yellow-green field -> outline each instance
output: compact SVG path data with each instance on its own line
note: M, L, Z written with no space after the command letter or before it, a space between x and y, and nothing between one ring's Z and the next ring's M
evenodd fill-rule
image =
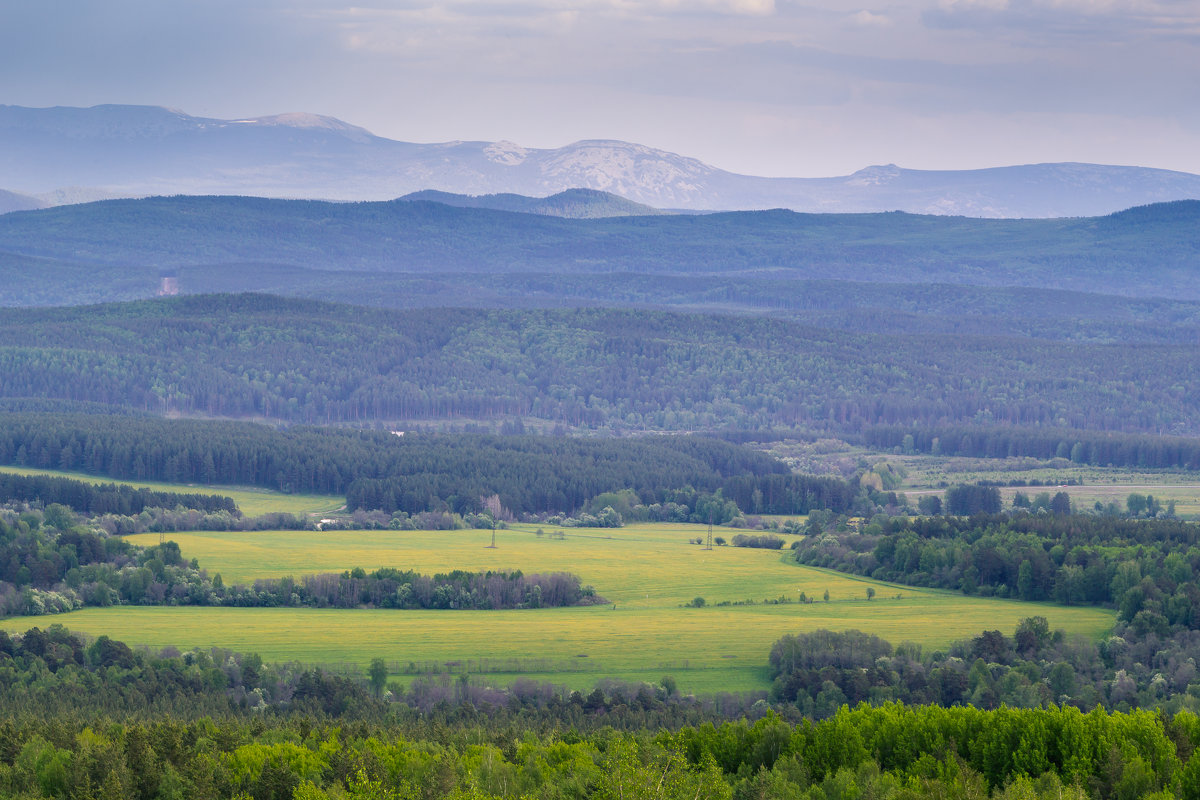
M0 472L28 475L39 475L70 478L95 484L110 483L126 484L138 488L146 488L156 491L227 496L232 498L244 515L251 517L274 512L298 514L312 514L332 512L345 504L344 498L330 495L289 494L252 487L232 487L186 484L177 484L147 481L117 481L104 477L75 472L47 470L21 466L0 466Z
M293 532L202 532L167 534L188 558L195 558L211 573L220 573L226 583L248 583L255 579L388 566L429 574L457 569L472 571L572 572L620 607L654 608L678 606L702 595L710 603L787 598L798 601L800 591L819 598L827 588L833 600L865 598L865 584L852 577L803 569L781 562L781 552L725 546L708 551L687 541L707 533L704 526L679 524L640 524L618 529L562 529L543 526L544 536L535 535L536 526L523 525L497 532L497 549L490 549L491 531L471 530L435 532L387 531ZM157 533L127 537L133 543L146 546L158 543ZM878 586L879 595L905 591Z
M423 611L135 607L88 609L62 617L15 618L0 624L11 631L60 621L72 629L154 647L218 646L258 653L268 660L295 660L361 669L374 657L384 657L395 672L431 669L485 673L498 683L525 676L585 689L604 677L652 681L672 673L684 690L703 692L765 689L769 646L785 633L825 628L859 628L895 642L910 640L935 648L995 627L1010 634L1020 617L1046 615L1052 626L1090 637L1099 637L1113 625L1112 612L1088 608L1067 608L893 586L785 563L778 551L720 547L708 552L686 541L705 532L701 525L637 525L611 531L566 529L561 540L550 527L541 538L528 525L498 533L498 549L487 549L491 531L298 533L294 532L172 534L185 555L231 582L360 567L391 566L421 571L521 569L525 572L573 571L610 601L609 605L581 608L510 611ZM816 603L765 605L763 599L797 598L804 590ZM680 607L699 595L708 601L705 608ZM757 605L716 605L752 599ZM868 585L877 590L874 600L865 599ZM133 540L157 543L157 534Z

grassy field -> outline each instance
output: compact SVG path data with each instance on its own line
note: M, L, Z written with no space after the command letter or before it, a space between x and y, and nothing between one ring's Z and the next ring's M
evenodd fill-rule
M944 492L944 488L935 488L938 482L956 483L972 483L982 480L1006 482L1018 479L1041 481L1042 486L1000 487L1001 497L1006 505L1011 503L1016 493L1021 492L1031 498L1042 492L1067 492L1077 510L1090 511L1098 501L1104 506L1114 502L1123 510L1130 493L1151 494L1165 506L1168 501L1175 500L1177 515L1184 517L1200 517L1200 475L1193 473L1146 471L1073 465L1069 467L1014 470L1008 459L996 460L988 470L989 463L974 459L935 459L931 457L893 457L897 461L911 468L903 490L911 496ZM1065 485L1072 478L1082 485Z
M334 511L344 505L345 499L339 496L321 495L288 494L254 487L235 487L189 484L175 484L147 481L116 481L104 477L75 472L46 470L22 466L0 466L2 472L27 475L43 475L72 478L95 484L110 483L126 484L138 488L147 488L157 491L227 496L232 498L244 515L252 517L267 513L277 512L297 514L314 514Z
M904 475L902 485L896 488L912 497L944 493L946 485L977 482L982 480L1006 483L1014 480L1037 481L1045 485L1000 489L1004 501L1010 504L1016 492L1021 490L1031 498L1041 492L1067 491L1078 510L1088 511L1099 501L1103 506L1113 501L1123 508L1129 493L1151 494L1165 505L1168 500L1175 500L1177 516L1200 517L1200 473L1194 472L1103 467L1073 463L1064 458L1041 460L1026 458L995 459L918 455L900 455L871 450L830 439L817 442L782 442L763 448L803 472L848 477L861 467L887 463ZM1069 479L1082 485L1067 486Z
M489 549L491 531L471 530L436 532L390 531L292 532L202 532L169 534L187 558L197 558L210 573L219 572L227 583L246 583L259 578L341 571L359 566L369 570L384 566L409 569L428 574L459 569L475 571L573 572L614 604L642 608L676 607L702 595L709 605L750 599L760 602L784 597L796 601L801 591L819 598L827 588L833 599L863 598L865 589L859 580L838 574L810 572L781 562L779 552L725 546L708 551L687 541L706 532L705 526L677 524L638 524L619 529L561 529L542 526L546 535L536 536L536 526L521 525L497 533L497 549ZM137 545L157 544L158 533L127 537ZM894 590L879 587L880 594Z
M1098 501L1103 507L1113 502L1123 511L1126 507L1126 500L1131 493L1151 495L1165 507L1169 501L1174 500L1176 515L1185 518L1194 518L1200 515L1200 484L1142 483L1128 483L1112 485L1055 486L1027 487L999 487L1004 506L1010 506L1017 492L1021 492L1031 499L1046 491L1052 496L1060 491L1070 495L1074 509L1084 512L1092 510ZM908 491L910 497L918 497L924 494L942 494L944 489Z
M172 534L186 556L235 583L263 577L393 565L425 572L521 568L525 573L569 569L611 601L609 605L581 608L489 612L135 607L89 609L58 618L14 618L0 623L8 631L60 621L72 629L154 647L218 646L259 653L266 659L322 663L360 672L373 657L383 657L403 680L423 671L471 672L498 683L527 676L583 689L606 677L655 682L672 673L683 690L702 692L766 689L766 657L772 643L785 633L825 628L857 628L893 641L912 640L934 649L996 627L1010 634L1020 618L1041 613L1055 626L1089 637L1099 637L1113 625L1112 612L980 598L883 584L783 562L778 551L720 547L708 552L686 540L704 532L703 526L639 525L611 531L566 529L562 540L549 528L541 538L528 525L500 532L497 550L486 549L491 531ZM763 604L780 597L796 600L803 590L817 603ZM704 608L682 607L698 596L708 601ZM865 599L868 585L878 592L873 601ZM756 605L719 605L751 599ZM157 543L157 534L133 540Z

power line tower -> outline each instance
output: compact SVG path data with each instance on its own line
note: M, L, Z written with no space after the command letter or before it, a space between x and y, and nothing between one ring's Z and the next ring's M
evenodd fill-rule
M707 540L705 550L713 550L713 514L710 509L707 532Z
M491 540L491 544L484 549L496 549L496 533L497 523L494 514L491 518L492 535Z

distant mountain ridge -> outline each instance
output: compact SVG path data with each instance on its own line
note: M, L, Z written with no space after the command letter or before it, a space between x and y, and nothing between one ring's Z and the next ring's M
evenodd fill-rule
M892 165L869 167L848 176L824 178L766 178L734 174L683 156L637 144L610 140L585 140L555 149L532 149L509 142L456 142L421 144L394 141L333 118L310 114L288 114L238 120L203 119L160 107L107 105L90 108L29 108L0 105L0 188L53 203L77 198L187 194L225 194L356 201L389 199L426 190L473 196L516 194L539 198L578 188L607 192L650 207L693 210L741 210L781 208L810 212L865 212L902 210L914 213L984 217L1071 217L1100 215L1137 205L1200 197L1200 176L1169 170L1071 163L1030 165L961 171L906 170Z
M103 265L121 270L206 267L225 264L288 266L324 272L406 274L441 278L450 274L501 275L571 275L625 273L641 276L771 276L798 279L1053 288L1147 297L1200 300L1200 201L1175 201L1091 219L993 220L904 214L802 214L783 210L675 215L573 219L413 200L355 204L256 198L178 196L106 201L0 215L0 256L54 261L78 271ZM0 304L28 302L13 298L0 285ZM252 270L244 266L238 272L248 280ZM263 288L242 283L229 289Z
M630 201L617 195L596 190L576 188L567 190L547 197L538 198L509 193L475 196L456 194L434 190L426 190L405 195L397 200L415 202L434 202L461 208L478 208L577 219L593 219L628 216L657 216L668 212Z
M13 211L31 210L45 207L49 204L37 198L30 196L7 191L0 189L0 214L7 213Z

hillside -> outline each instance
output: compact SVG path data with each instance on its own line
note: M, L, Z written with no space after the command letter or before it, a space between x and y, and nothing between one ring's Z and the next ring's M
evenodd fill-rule
M1041 287L1121 295L1200 299L1200 200L1139 208L1105 217L1064 220L987 220L902 214L813 215L774 211L576 220L416 201L353 204L226 197L158 197L139 200L117 200L0 215L0 252L129 270L177 268L186 287L191 268L231 264L262 264L318 270L413 274L440 280L452 273L691 275L988 286ZM248 282L225 289L256 288L252 269L242 269Z
M381 424L527 421L538 426L638 432L647 430L792 429L853 433L875 425L1009 425L1152 433L1200 434L1200 400L1190 388L1200 381L1194 334L1173 344L1069 343L991 335L874 333L831 330L760 318L597 309L557 311L381 310L256 295L212 295L80 308L3 310L0 321L0 399L85 402L163 414L266 418L292 422Z
M231 120L194 117L178 110L144 106L103 105L90 108L29 108L0 105L0 189L50 197L142 196L154 194L226 194L361 201L382 200L426 190L469 195L513 193L539 197L578 188L609 192L650 207L701 210L786 208L809 212L870 212L903 210L914 213L1018 218L1091 216L1142 204L1200 197L1200 176L1164 170L1076 163L1038 164L965 171L905 170L894 165L870 166L846 176L816 178L758 177L732 173L688 157L638 144L609 140L585 140L550 149L529 148L510 142L452 142L421 144L387 139L335 118L299 113Z
M427 190L409 194L397 199L404 201L432 202L463 208L480 208L576 219L588 219L612 217L661 215L667 212L627 200L615 194L588 189L570 189L547 197L530 197L510 193L474 196Z
M27 210L42 208L49 204L41 201L33 197L12 192L0 190L0 214L4 214L12 211Z

